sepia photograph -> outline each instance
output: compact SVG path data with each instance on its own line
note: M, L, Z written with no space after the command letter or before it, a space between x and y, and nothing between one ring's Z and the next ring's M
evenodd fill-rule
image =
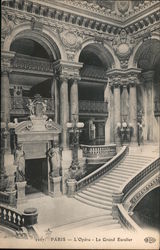
M1 144L0 181L0 249L147 249L158 250L160 246L160 0L16 0L1 0Z

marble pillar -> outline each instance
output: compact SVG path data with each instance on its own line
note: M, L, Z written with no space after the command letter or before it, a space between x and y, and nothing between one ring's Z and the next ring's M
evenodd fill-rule
M104 102L107 102L108 104L108 116L105 121L105 144L108 144L114 141L113 134L113 128L112 130L113 126L113 94L111 88L111 86L107 83L104 88Z
M1 72L1 121L4 122L9 122L10 110L10 100L9 83L9 73L8 71L5 71Z
M129 121L133 129L132 135L131 138L131 142L136 142L137 140L137 98L136 85L136 81L132 80L134 81L129 82L130 86L129 103Z
M123 121L123 120L127 122L127 124L129 119L128 116L128 110L129 112L128 107L128 95L127 84L123 84L123 89L121 97L121 103L122 111L121 109L122 119L122 123Z
M156 130L154 124L155 122L156 124L154 113L154 90L153 92L154 86L154 81L153 83L154 77L154 71L150 71L143 73L144 85L146 99L144 105L144 111L145 109L144 115L146 135L145 137L146 141L153 141L154 137L154 131ZM155 136L156 138L156 135Z
M121 112L120 97L120 84L119 85L118 83L113 85L114 87L114 140L117 145L120 145L120 138L117 132L118 132L117 129L117 123L120 123L121 121L121 114L120 110Z
M78 121L78 115L79 111L78 104L78 79L74 79L72 82L70 92L70 118L72 122L74 118Z
M61 77L60 80L61 80L60 93L60 123L62 127L61 140L61 144L63 148L64 149L68 147L68 134L67 127L66 125L69 120L69 111L68 94L68 79L64 77Z

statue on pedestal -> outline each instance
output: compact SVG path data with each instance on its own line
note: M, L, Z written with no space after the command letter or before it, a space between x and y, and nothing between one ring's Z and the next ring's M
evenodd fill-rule
M22 144L18 144L17 147L15 154L15 164L17 165L16 174L16 182L21 182L25 181L25 154L23 150L23 146Z
M49 149L48 154L50 166L50 175L53 177L59 177L60 174L59 173L61 164L60 155L59 147L58 147L57 143L54 143L53 147Z

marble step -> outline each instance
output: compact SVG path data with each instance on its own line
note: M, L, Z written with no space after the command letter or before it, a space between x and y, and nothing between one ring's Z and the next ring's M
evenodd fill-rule
M99 195L103 197L106 197L106 190L105 192L104 192L100 190L99 190L96 188L97 189L93 188L87 188L85 191L89 192L93 194ZM107 196L107 199L113 199L111 197L113 196L111 195L109 196ZM111 193L113 192L109 193L109 194L113 194Z
M112 177L118 177L124 179L129 178L127 177L131 176L131 174L126 172L119 172L117 173L113 170L111 174Z
M117 178L111 178L109 177L111 176L107 175L103 177L103 180L106 181L113 183L113 179L115 180L115 183L120 184L122 183L122 179L121 181L118 177L118 180Z
M88 195L81 192L82 193L77 193L76 195L81 197L82 198L83 198L90 201L98 204L102 204L103 205L112 207L112 200L108 201L103 200L99 198Z
M95 185L99 187L104 188L106 190L115 190L113 189L117 190L117 189L119 186L120 185L116 186L113 184L113 185L109 183L104 183L106 184L98 182L95 184Z
M75 197L76 201L77 200L91 206L96 207L110 211L111 211L111 207L106 205L99 204L85 199L77 195Z
M108 201L112 202L112 197L107 196L102 194L99 192L100 193L95 193L94 191L94 193L90 191L85 190L81 192L87 195L92 197L102 199L100 200Z
M131 175L137 172L137 170L131 169L127 169L123 170L123 168L119 167L121 168L115 169L114 168L114 173L123 173L124 170L126 172L124 173L129 173Z
M110 180L106 181L108 180L103 180L103 179L98 182L99 183L106 184L114 186L116 188L117 188L121 185L117 183L113 183L113 181L108 181Z
M126 164L127 164L131 165L129 164L134 165L132 164L140 166L143 165L147 165L152 161L142 161L144 162L137 160L138 161L131 160L127 160L123 162Z
M101 189L101 190L106 192L106 194L109 193L111 193L117 190L118 189L110 185L106 186L105 184L105 186L97 182L98 183L96 183L92 186L95 188Z

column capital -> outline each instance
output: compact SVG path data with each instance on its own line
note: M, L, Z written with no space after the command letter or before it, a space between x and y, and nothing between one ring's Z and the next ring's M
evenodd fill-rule
M71 62L66 61L62 60L59 60L54 63L53 64L55 70L55 74L58 75L63 75L67 76L68 79L72 79L70 78L76 79L78 78L79 80L79 70L83 67L83 63Z
M1 54L1 72L4 74L8 74L11 70L11 61L15 56L16 53L15 52L7 51L2 51Z

